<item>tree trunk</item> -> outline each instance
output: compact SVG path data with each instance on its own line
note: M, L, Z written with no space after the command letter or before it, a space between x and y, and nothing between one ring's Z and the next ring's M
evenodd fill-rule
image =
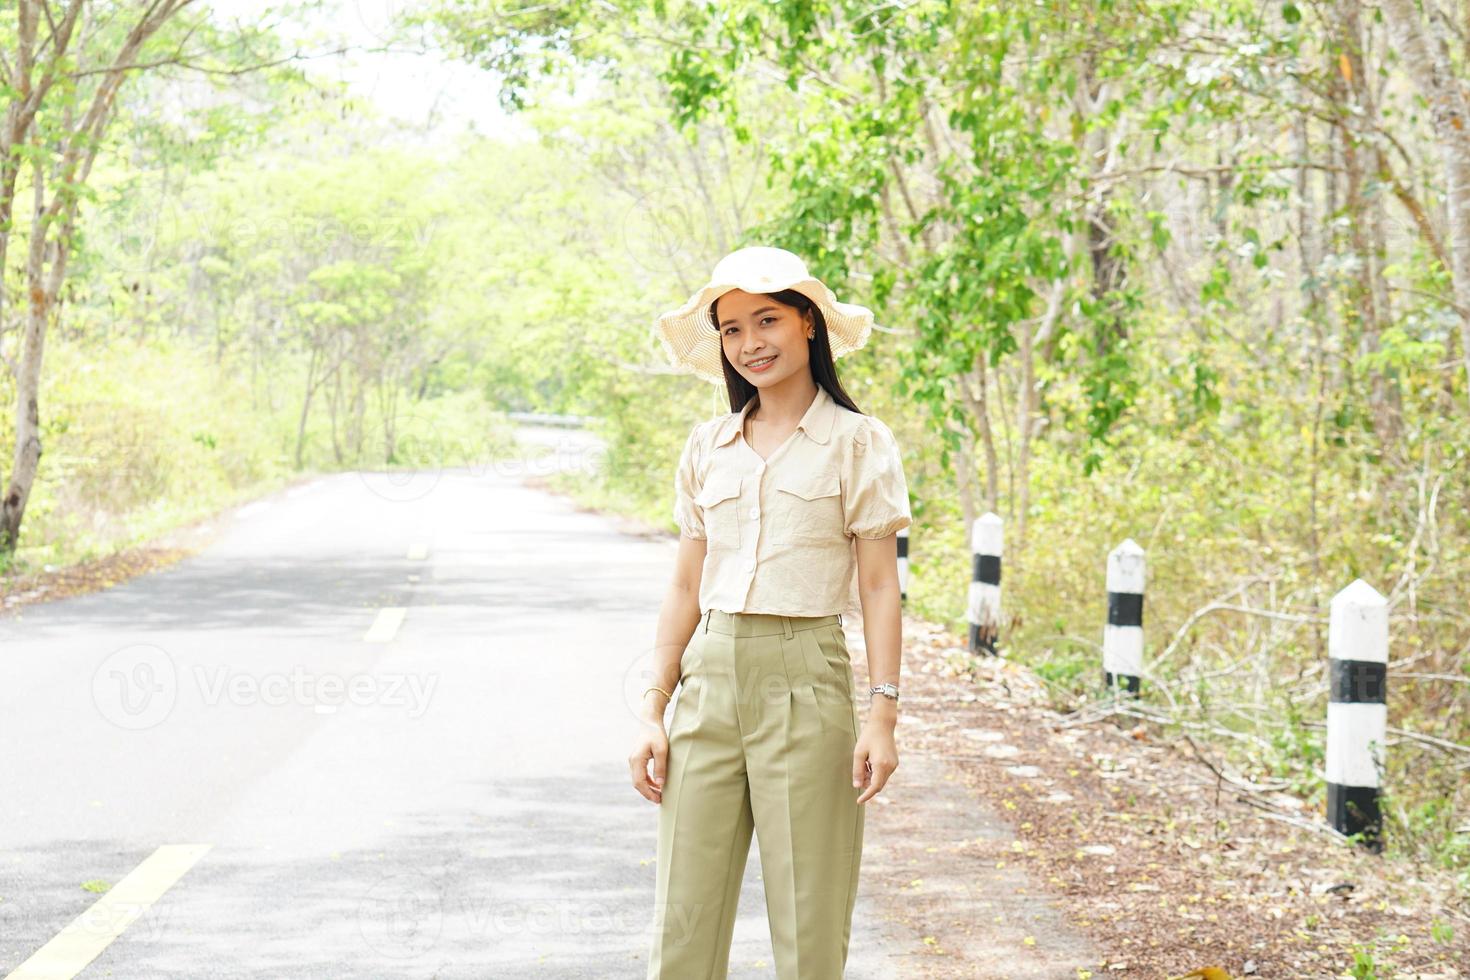
M15 43L4 62L11 70L5 128L0 133L0 275L4 272L14 209L14 191L21 159L29 159L34 169L34 194L26 269L27 301L19 361L15 368L15 442L10 476L0 501L0 553L13 554L18 544L26 506L38 472L41 453L39 395L46 328L61 294L81 197L77 190L86 184L113 111L115 98L145 42L191 0L154 0L131 26L119 47L100 70L101 77L90 97L77 98L70 84L63 86L59 135L36 144L33 122L58 79L74 79L80 53L70 47L74 33L86 39L87 31L76 28L87 5L79 0L68 5L58 22L49 8L35 0L20 0L16 7ZM49 33L37 39L43 12ZM49 203L45 197L48 186L53 188Z
M309 356L308 371L306 379L305 391L298 419L298 426L295 455L295 466L299 472L303 467L304 439L311 401L318 382L315 377L320 356L319 352L314 346Z
M977 514L977 505L975 500L976 466L974 451L976 441L972 429L949 420L947 425L958 432L961 443L961 447L957 454L956 477L956 489L961 509L961 526L967 529L972 527ZM965 399L973 412L974 406L967 395ZM967 381L962 377L960 383L962 390Z
M1387 244L1384 233L1384 188L1370 198L1363 195L1366 181L1378 178L1380 154L1368 140L1377 123L1376 104L1369 81L1369 68L1358 0L1348 0L1338 5L1337 42L1338 51L1331 68L1338 103L1348 108L1339 114L1337 127L1346 175L1346 204L1350 213L1352 250L1358 259L1356 285L1347 307L1359 330L1350 349L1369 354L1380 350L1382 332L1391 322L1392 317L1384 269ZM1398 436L1397 398L1394 379L1376 366L1369 371L1369 408L1375 434L1383 451L1392 451Z
M985 451L985 509L1000 512L1000 479L1001 465L1000 456L995 449L995 430L991 428L991 402L986 374L990 368L985 364L985 353L975 358L975 371L960 377L960 393L975 420L975 425L980 433L980 445ZM980 514L966 514L967 522L971 522Z
M1412 0L1384 0L1383 7L1402 61L1430 109L1444 174L1445 208L1449 233L1452 284L1460 330L1460 352L1466 376L1465 396L1470 406L1470 108L1462 81L1456 74L1441 24L1426 23Z
M46 183L43 166L35 165L32 231L26 265L27 301L18 374L16 378L16 436L11 478L0 506L0 550L12 554L19 542L19 531L38 470L42 451L39 415L39 392L46 323L53 297L47 295L45 288L44 263L48 237L43 230L44 204Z

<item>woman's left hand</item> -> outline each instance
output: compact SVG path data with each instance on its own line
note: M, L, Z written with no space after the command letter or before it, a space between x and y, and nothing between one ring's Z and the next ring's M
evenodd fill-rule
M898 758L892 724L874 724L871 719L864 726L855 746L853 761L853 786L862 790L856 802L862 805L882 790L892 772L897 768Z

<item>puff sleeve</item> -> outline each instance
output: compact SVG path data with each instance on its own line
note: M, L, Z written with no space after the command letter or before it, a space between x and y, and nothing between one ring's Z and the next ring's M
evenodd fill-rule
M898 445L889 428L878 419L868 416L854 433L843 501L845 534L865 538L882 538L912 524L907 486Z
M706 539L702 508L694 501L702 486L702 481L698 474L699 438L701 426L696 425L691 431L684 445L675 473L674 481L675 497L673 516L683 535L697 539Z

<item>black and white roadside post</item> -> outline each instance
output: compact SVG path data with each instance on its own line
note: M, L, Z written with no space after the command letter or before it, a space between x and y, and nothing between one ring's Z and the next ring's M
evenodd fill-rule
M1328 637L1330 690L1327 715L1326 777L1328 785L1327 818L1334 829L1343 834L1363 833L1364 844L1376 853L1382 850L1381 817L1379 802L1386 730L1386 677L1388 638L1388 611L1386 598L1362 579L1356 579L1331 599Z
M1001 613L1001 558L1003 550L1003 536L1002 519L993 512L987 512L973 522L971 531L972 573L968 596L969 646L971 655L983 652L990 656L998 655L998 636Z
M1145 583L1145 563L1143 549L1129 537L1108 554L1106 577L1107 599L1107 622L1104 629L1103 660L1105 687L1125 687L1131 696L1138 694L1143 650L1142 610Z
M906 601L909 570L908 552L909 534L909 527L898 529L897 536L897 556L901 603Z

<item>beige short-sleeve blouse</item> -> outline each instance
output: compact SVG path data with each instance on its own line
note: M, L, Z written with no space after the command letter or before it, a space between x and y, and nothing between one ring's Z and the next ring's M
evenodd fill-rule
M674 517L683 535L707 540L700 589L700 611L756 612L796 616L832 615L850 609L856 558L853 537L882 538L912 523L906 482L897 442L884 422L840 406L820 384L816 396L791 436L764 461L744 440L741 429L754 400L741 409L698 424L690 431L676 469Z

